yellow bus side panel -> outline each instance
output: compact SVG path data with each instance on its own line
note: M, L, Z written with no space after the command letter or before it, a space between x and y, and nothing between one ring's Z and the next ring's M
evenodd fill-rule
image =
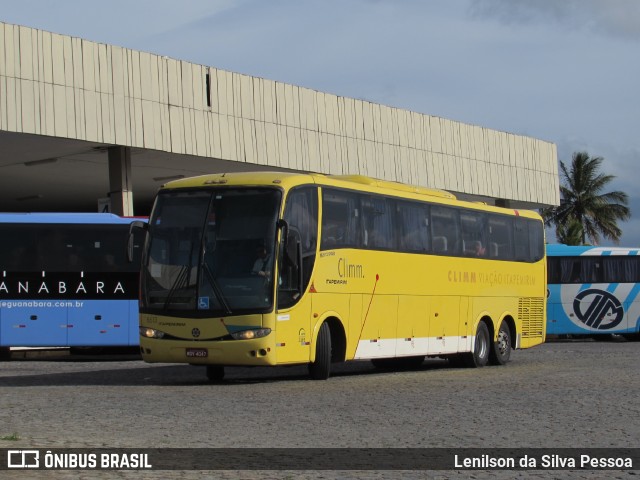
M311 320L312 295L305 295L295 307L290 309L281 310L276 313L276 325L275 329L276 341L276 356L278 364L305 363L310 361L310 348L313 338L313 324Z
M310 354L310 359L315 359L315 350L313 350L315 346L315 336L319 330L321 322L325 320L329 317L336 317L342 324L348 339L351 337L350 327L356 329L359 323L359 316L357 316L358 310L355 311L356 316L350 318L351 304L349 294L328 295L320 293L315 294L306 294L311 298L312 312L312 331L310 339L312 340L312 350ZM351 324L348 322L351 318Z
M364 323L356 352L356 358L378 358L396 356L396 338L398 307L398 296L394 295L363 295L363 321Z
M415 296L400 296L398 303L398 317L397 328L395 337L397 338L396 353L397 356L402 356L423 355L428 347L429 327L429 302L427 297Z

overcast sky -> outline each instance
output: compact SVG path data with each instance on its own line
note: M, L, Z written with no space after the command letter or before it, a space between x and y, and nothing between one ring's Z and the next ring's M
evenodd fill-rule
M0 21L38 28L288 83L550 141L557 145L559 159L569 164L573 152L586 151L592 156L604 156L603 171L617 176L610 189L628 192L633 220L620 224L624 232L620 245L640 247L640 0L125 0L0 0Z

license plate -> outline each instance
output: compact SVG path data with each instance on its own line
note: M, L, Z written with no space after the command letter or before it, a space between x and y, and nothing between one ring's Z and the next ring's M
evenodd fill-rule
M187 348L186 351L186 356L192 358L204 358L208 356L208 350L206 349L194 348Z

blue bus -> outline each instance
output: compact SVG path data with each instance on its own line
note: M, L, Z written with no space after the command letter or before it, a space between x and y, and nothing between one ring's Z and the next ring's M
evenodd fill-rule
M127 261L126 248L130 223L135 220L104 213L1 213L0 218L0 347L33 347L74 347L135 346L139 344L138 310L139 272L143 237L135 238L133 247L134 259L132 263Z
M640 326L640 249L635 248L547 245L548 279L547 335L586 335L601 339L605 335L621 335L628 339L637 339Z

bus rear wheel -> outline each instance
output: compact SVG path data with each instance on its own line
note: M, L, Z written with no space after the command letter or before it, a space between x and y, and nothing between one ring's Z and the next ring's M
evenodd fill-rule
M500 326L497 337L497 339L491 346L489 361L492 365L503 365L509 362L511 350L511 333L508 325L503 321Z
M316 342L316 352L315 361L309 364L309 373L311 378L315 380L326 380L330 375L332 351L330 327L326 322L321 325Z
M225 371L224 366L220 365L206 365L206 375L209 381L214 382L218 382L223 380L225 375Z
M484 322L479 322L474 341L474 351L465 355L464 360L466 366L470 368L478 368L483 367L488 363L490 348L490 337L488 327Z

